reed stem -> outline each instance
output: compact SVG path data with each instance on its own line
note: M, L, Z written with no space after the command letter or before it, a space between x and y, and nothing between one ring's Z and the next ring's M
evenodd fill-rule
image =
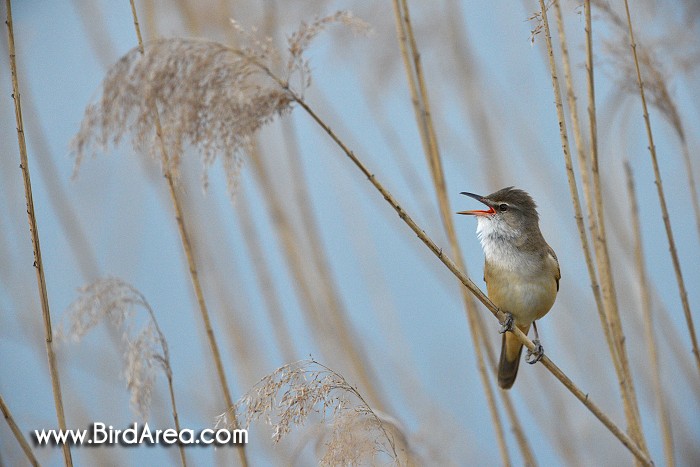
M415 116L438 202L443 228L448 238L451 250L460 269L466 271L454 226L446 188L442 163L430 110L430 106L420 58L412 28L408 6L406 0L393 0L399 44L408 80ZM461 288L462 297L465 308L472 340L477 360L477 366L481 382L485 392L502 460L504 465L511 465L503 426L496 405L496 399L487 373L476 316L477 310L472 298L465 289Z
M59 374L53 344L53 339L50 309L43 265L38 228L35 212L25 136L22 116L21 99L18 78L11 6L11 0L6 0L6 23L8 30L8 44L14 104L20 160L20 168L22 172L25 192L26 207L34 257L33 265L35 269L43 320L47 355L55 409L60 430L65 432L67 428L66 423ZM73 466L71 448L68 443L62 443L62 449L65 466Z
M668 240L669 247L681 301L691 342L692 352L695 357L697 369L700 375L700 354L693 320L683 276L672 230L659 167L648 110L644 86L641 73L632 23L628 0L624 0L630 43L634 60L640 97L642 105L643 113L650 153L657 191L662 213L662 217Z
M2 396L0 394L0 410L19 444L26 456L28 461L32 466L37 467L40 465L37 460L31 448L22 431L20 430Z
M596 258L603 288L603 297L608 325L614 349L613 360L621 390L624 410L631 436L637 442L638 446L646 452L646 448L640 422L636 397L624 343L624 337L618 310L609 257L607 250L599 181L596 177L597 170L594 174L597 214ZM571 156L563 106L546 7L543 0L539 0L546 44L547 48L552 86L557 114L562 148L564 156L571 195L574 202L575 215L582 243L587 244L586 236Z
M163 132L157 108L154 108L155 128L159 144L163 174L166 179L172 204L175 212L175 216L182 245L185 254L191 281L193 287L215 366L226 409L233 407L233 403L219 348L211 323L191 245L191 240L185 224L183 209L176 192L174 177L170 165L170 160L166 150L163 138ZM142 56L145 52L134 0L130 0L135 29L138 41L138 46ZM247 460L244 445L237 445L237 449L242 467L247 467ZM238 423L233 413L232 424L237 427Z
M673 448L673 441L670 418L662 384L658 353L654 334L653 317L651 307L651 295L643 252L641 228L637 198L635 192L633 173L629 162L625 161L624 167L627 180L628 197L630 202L630 211L634 241L634 255L637 268L638 280L641 296L641 304L645 336L649 354L654 392L662 433L666 466L673 467L675 463Z

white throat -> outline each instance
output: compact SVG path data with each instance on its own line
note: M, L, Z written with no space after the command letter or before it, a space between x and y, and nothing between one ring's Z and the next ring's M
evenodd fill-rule
M513 228L500 218L495 216L487 218L480 215L477 219L477 235L479 239L487 261L496 263L508 269L516 270L526 266L533 259L529 253L525 253L516 247L516 240L523 234L518 230Z

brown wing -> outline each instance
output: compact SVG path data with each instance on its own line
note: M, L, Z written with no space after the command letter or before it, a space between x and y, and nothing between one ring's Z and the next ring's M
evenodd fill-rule
M559 289L559 283L561 276L560 269L558 261L556 254L552 248L547 243L547 249L549 254L554 260L556 264L557 268L555 276L556 283L557 287L557 292Z

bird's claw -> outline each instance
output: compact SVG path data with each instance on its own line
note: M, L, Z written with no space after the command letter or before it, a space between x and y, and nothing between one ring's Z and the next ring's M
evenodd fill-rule
M514 319L512 314L506 311L505 316L506 316L504 322L501 323L501 327L498 332L502 334L509 331L512 331L513 327Z
M529 349L527 351L526 358L526 362L530 364L534 364L541 360L541 359L544 354L544 350L538 339L534 339L532 343L536 346L534 351Z

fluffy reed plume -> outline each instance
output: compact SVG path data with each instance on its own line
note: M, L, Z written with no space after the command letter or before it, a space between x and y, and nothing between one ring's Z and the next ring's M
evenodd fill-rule
M105 321L121 332L124 362L123 374L131 395L131 404L134 411L143 419L147 418L150 408L152 391L155 384L156 370L160 366L168 377L172 374L167 343L157 324L154 313L144 296L132 286L117 278L104 278L92 283L80 289L80 296L68 307L67 316L56 331L58 337L63 340L81 341L82 337L101 322ZM149 319L142 329L136 331L134 326L136 311L140 308L146 311Z
M290 110L291 100L287 93L267 77L257 63L264 63L280 75L300 93L310 85L311 75L304 53L314 38L331 23L338 22L361 28L364 24L347 12L339 12L333 15L317 19L311 23L302 23L299 29L288 37L288 54L285 58L272 44L271 39L260 40L233 21L233 26L240 37L240 47L235 49L213 41L192 39L162 39L145 44L143 56L136 47L122 57L110 70L103 81L101 97L87 107L81 127L72 144L76 157L76 172L84 158L118 145L128 134L135 150L158 158L160 149L153 109L157 109L163 131L162 136L171 170L176 174L182 154L191 146L200 153L204 168L204 183L206 187L206 170L220 155L230 190L234 187L242 156L250 146L252 137L260 127Z
M415 454L407 452L409 444L397 421L381 412L365 413L359 408L353 410L346 410L335 417L329 427L318 441L316 446L320 464L326 466L349 465L364 465L370 462L373 466L382 463L383 458L388 456L395 465L411 464ZM395 442L396 457L387 449L385 433Z
M669 44L663 39L652 40L642 46L637 39L637 54L644 78L644 85L649 104L657 108L673 127L681 140L686 138L680 114L668 86L673 80L673 74L670 70L688 73L698 66L697 56L700 52L694 35L680 33L674 36L674 44ZM626 22L605 0L594 0L593 2L616 33L613 37L603 40L605 54L608 58L607 63L611 69L621 91L636 97L639 91L638 86L633 78L636 74L635 65L629 56L629 42ZM664 50L663 60L654 50Z
M262 419L273 428L272 440L279 442L296 426L303 426L310 416L318 415L329 428L323 444L324 452L319 454L321 465L355 465L368 462L374 463L387 458L397 465L404 463L397 452L405 452L407 444L396 423L372 410L361 394L338 373L313 359L307 359L284 365L262 379L228 411L217 417L216 427L230 427L232 415L247 429L252 422Z
M146 44L144 56L135 48L125 55L110 69L103 83L102 97L87 108L80 130L73 141L77 169L85 156L107 148L109 143L116 145L129 133L135 150L157 157L158 143L156 131L154 108L158 109L171 170L177 173L181 156L188 145L195 146L200 153L206 169L220 153L230 183L234 182L241 153L249 143L249 139L261 126L289 108L289 100L277 87L267 87L260 82L260 73L248 61L225 46L214 42L189 39L163 39Z
M683 73L690 75L700 64L700 49L694 33L683 30L683 26L675 24L672 44L666 37L652 39L643 45L637 40L636 55L644 81L645 96L648 104L656 108L672 127L680 140L692 205L694 211L697 231L700 236L700 200L698 196L693 164L685 127L671 89L674 76ZM633 78L636 74L635 62L629 59L629 50L627 24L619 14L604 0L596 0L597 7L604 13L604 17L613 27L618 36L603 41L604 48L617 82L620 92L633 96L638 95L640 89ZM654 52L662 49L663 55Z

